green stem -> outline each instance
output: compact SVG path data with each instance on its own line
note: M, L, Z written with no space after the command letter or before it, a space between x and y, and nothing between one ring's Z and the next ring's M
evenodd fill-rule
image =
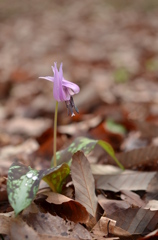
M51 161L51 166L52 168L52 164L55 168L57 166L56 155L56 150L57 140L56 142L57 136L57 120L58 106L58 102L56 101L55 113L54 120L54 156L52 160L54 161L52 163Z

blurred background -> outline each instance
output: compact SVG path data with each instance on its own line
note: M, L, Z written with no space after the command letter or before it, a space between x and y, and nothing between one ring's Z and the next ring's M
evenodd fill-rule
M1 146L18 143L22 140L10 138L10 134L22 134L30 137L35 127L39 126L40 131L33 135L41 145L46 139L42 134L53 125L54 101L52 91L54 85L44 80L38 79L39 76L53 75L51 68L54 62L63 63L64 77L68 80L77 83L81 89L80 93L74 97L75 102L81 113L73 119L67 116L65 104L61 103L59 107L59 125L68 126L68 124L81 122L82 126L77 124L65 129L59 127L59 133L68 136L84 135L109 141L118 152L125 137L108 138L104 128L113 126L113 121L123 126L122 134L129 132L137 127L141 131L150 133L151 128L145 125L147 121L158 125L158 54L158 0L137 0L133 1L127 0L87 0L83 1L63 0L32 0L26 1L10 0L0 0L0 116ZM27 119L37 119L44 118L44 122L34 122ZM58 148L66 141L61 139ZM157 132L154 127L152 134L156 136ZM113 120L110 124L106 122L109 118ZM140 146L146 144L141 141Z

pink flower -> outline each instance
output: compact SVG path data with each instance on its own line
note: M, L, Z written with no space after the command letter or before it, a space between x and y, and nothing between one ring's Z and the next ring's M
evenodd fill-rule
M74 83L68 81L63 78L62 62L58 72L57 65L55 62L53 67L52 65L53 74L54 72L54 77L48 76L44 77L40 77L40 78L48 80L54 83L53 94L54 97L56 101L60 102L64 100L68 109L68 114L72 113L71 114L71 116L74 116L73 108L75 109L78 114L78 110L74 103L72 95L79 93L80 89L78 85Z

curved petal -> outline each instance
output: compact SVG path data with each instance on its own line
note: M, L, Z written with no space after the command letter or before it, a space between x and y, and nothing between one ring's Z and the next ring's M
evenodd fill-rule
M39 77L40 79L44 79L49 81L54 82L54 77L48 76L44 77Z
M62 82L62 84L63 86L72 90L73 91L70 91L74 93L70 95L73 95L79 93L80 89L78 85L67 80L63 79Z

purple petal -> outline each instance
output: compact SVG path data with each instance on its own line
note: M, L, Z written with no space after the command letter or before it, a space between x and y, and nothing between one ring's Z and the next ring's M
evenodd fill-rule
M70 96L66 88L65 89L62 85L63 74L62 69L62 64L60 65L60 69L58 73L58 71L56 63L54 63L54 84L53 93L54 97L58 102L61 101L66 101L70 99Z
M73 95L79 93L80 89L78 85L74 83L68 81L64 79L63 78L62 83L63 86L72 90L71 92L72 94L70 95Z
M49 81L54 82L54 77L48 76L44 77L39 77L40 79L44 79Z
M49 81L50 81L54 83L53 92L54 97L58 102L63 101L69 101L72 95L77 94L80 90L79 86L77 84L70 82L69 81L64 79L63 77L62 62L59 69L59 72L57 68L57 63L54 63L54 66L50 66L52 67L53 74L54 72L54 77L49 76L43 77L38 77Z

